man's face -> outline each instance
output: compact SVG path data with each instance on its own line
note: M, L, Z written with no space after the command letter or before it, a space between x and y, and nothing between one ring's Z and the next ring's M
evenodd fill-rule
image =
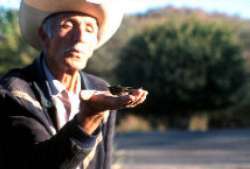
M99 30L97 22L95 18L86 15L74 13L66 13L64 14L60 14L52 17L50 28L51 28L51 34L46 36L42 40L43 45L47 55L47 61L50 68L54 69L54 71L59 71L66 72L84 69L88 60L92 55L98 41L98 30Z

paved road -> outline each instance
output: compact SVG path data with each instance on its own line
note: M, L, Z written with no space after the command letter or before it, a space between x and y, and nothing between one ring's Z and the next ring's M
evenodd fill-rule
M250 130L245 129L243 130L217 130L206 132L195 132L171 131L164 133L153 132L149 133L139 133L117 134L116 141L117 145L116 156L116 161L121 169L250 169Z

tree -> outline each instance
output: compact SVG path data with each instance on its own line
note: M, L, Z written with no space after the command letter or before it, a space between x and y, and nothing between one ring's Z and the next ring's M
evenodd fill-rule
M241 54L241 49L233 32L224 25L220 25L215 23L203 22L196 19L190 19L182 22L169 21L163 24L145 31L132 38L124 49L120 54L121 60L116 69L117 75L121 83L134 86L142 86L149 91L149 97L148 102L140 111L144 117L151 119L169 119L169 123L175 121L176 116L189 117L192 113L203 112L225 108L240 101L244 92L240 92L243 88L246 81L246 74L244 64L244 60Z
M10 10L0 9L0 64L1 62L0 69L0 75L7 71L7 70L12 68L15 67L20 67L26 64L30 63L37 54L37 52L32 48L27 45L21 37L19 28L18 23L17 15L17 11Z

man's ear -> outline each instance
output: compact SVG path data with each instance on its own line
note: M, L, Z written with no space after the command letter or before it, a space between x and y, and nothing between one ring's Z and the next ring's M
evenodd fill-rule
M39 27L38 31L39 39L40 43L42 48L44 49L48 48L49 42L49 38L47 34L43 29L42 27Z

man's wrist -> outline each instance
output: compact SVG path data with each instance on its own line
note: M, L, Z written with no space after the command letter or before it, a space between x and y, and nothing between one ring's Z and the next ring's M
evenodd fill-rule
M101 123L103 118L103 115L98 115L101 117L97 117L99 116L97 115L92 116L94 117L84 116L80 113L78 114L77 114L75 118L76 118L76 122L79 127L81 128L84 133L90 136L94 134L92 133L95 133L98 128L100 128Z

